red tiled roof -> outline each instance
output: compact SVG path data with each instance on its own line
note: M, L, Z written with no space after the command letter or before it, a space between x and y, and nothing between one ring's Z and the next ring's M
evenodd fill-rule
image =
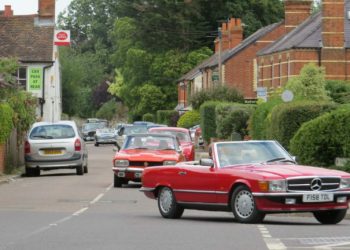
M24 15L22 16L18 16L6 17L0 16L0 57L17 57L20 61L45 62L52 61L53 55L53 48L54 26L42 26L34 25L35 21L38 17L37 15Z

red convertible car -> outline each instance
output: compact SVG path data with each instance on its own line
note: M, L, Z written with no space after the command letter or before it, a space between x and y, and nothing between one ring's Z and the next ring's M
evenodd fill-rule
M184 209L194 209L224 211L232 211L237 221L243 223L258 223L262 221L266 213L305 212L312 212L315 218L322 224L337 224L345 217L348 207L350 198L350 174L346 172L315 167L297 165L293 157L276 141L237 141L233 142L214 142L210 149L211 159L202 159L198 162L184 162L172 166L147 168L143 173L141 190L148 198L158 199L158 207L161 215L166 218L181 218Z
M170 134L174 135L179 138L180 144L183 151L183 153L187 161L194 161L195 157L195 148L194 144L191 139L190 131L189 130L185 128L173 127L155 127L149 129L149 132L154 133Z
M127 136L122 148L119 152L116 152L113 162L114 180L114 187L120 187L124 184L126 184L130 181L140 182L142 174L145 168L152 166L169 165L173 165L185 159L180 149L178 140L174 135L152 134L132 134Z

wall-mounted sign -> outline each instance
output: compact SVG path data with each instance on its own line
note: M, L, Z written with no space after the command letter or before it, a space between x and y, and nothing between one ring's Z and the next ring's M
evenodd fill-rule
M267 101L267 88L265 87L257 87L257 99L264 99L262 100Z
M29 67L28 70L28 90L31 91L39 91L42 89L43 77L43 68L39 67Z
M70 30L55 30L54 37L54 45L61 46L69 46L70 44Z

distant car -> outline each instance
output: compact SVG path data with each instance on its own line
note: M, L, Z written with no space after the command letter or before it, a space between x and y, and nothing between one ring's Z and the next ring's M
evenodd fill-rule
M112 144L116 145L117 143L117 134L114 128L98 128L97 130L96 128L95 141L95 146L99 146L101 144Z
M267 213L311 212L318 221L323 224L335 224L341 222L346 215L350 199L350 174L345 172L323 168L297 165L293 157L276 141L234 141L230 142L214 142L209 150L212 159L202 159L198 162L187 162L159 167L146 168L143 173L141 190L150 198L157 199L160 213L164 218L179 218L185 209L195 209L225 211L231 211L238 222L245 223L260 223Z
M204 141L202 135L202 133L200 125L196 125L194 126L189 129L190 131L191 137L194 142L196 146L202 146L204 145Z
M118 133L117 142L119 146L121 146L123 145L125 140L128 135L140 133L148 133L147 126L143 125L141 125L125 124L120 128L119 129L117 133Z
M153 134L132 134L127 136L125 143L119 152L116 152L113 162L114 182L114 187L120 187L124 184L126 184L130 181L140 182L143 170L148 167L155 166L175 164L185 159L179 147L179 143L176 137L171 135Z
M106 127L106 124L104 123L94 122L96 123L87 123L83 124L82 129L82 133L84 141L93 141L95 138L96 131L97 129Z
M67 169L75 169L78 176L88 172L88 152L83 139L79 132L75 122L71 121L60 121L55 123L41 122L34 123L29 132L25 145L25 171L28 176L40 176L40 170Z
M185 128L171 127L156 127L149 129L150 134L151 133L155 133L170 134L175 136L178 137L178 138L180 142L181 148L185 157L187 161L194 161L195 159L195 147L193 142L192 142L189 130Z

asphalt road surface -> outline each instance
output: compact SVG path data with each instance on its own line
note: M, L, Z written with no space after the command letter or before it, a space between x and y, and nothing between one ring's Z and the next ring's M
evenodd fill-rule
M337 225L320 225L311 215L267 215L263 224L246 225L237 223L234 219L232 213L186 210L182 218L177 220L168 220L161 217L158 211L156 201L146 198L139 190L140 184L133 184L116 189L112 187L113 174L111 169L113 155L112 146L105 146L95 147L89 143L89 173L82 176L77 176L74 170L61 170L42 172L41 177L23 177L9 183L0 185L0 250L76 250L145 249L149 250L166 249L217 250L228 249L277 249L350 249L350 220L345 220Z

